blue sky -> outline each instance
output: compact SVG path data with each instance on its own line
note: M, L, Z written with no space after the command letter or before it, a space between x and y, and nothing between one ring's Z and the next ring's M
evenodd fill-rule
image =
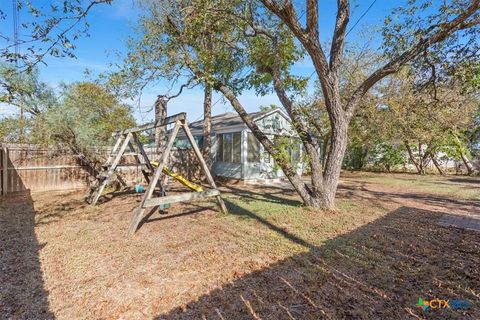
M88 18L91 37L83 38L76 42L77 48L76 53L77 59L63 58L50 58L46 59L47 66L41 66L40 71L42 80L54 86L62 82L80 81L85 79L84 72L87 67L94 74L108 70L110 62L119 62L117 52L121 55L125 53L125 41L127 37L134 34L133 27L140 11L134 0L114 0L111 5L96 6ZM183 93L180 97L170 101L168 108L168 114L187 112L190 122L200 118L202 114L203 93L201 88L194 88ZM361 41L358 36L358 32L382 23L384 18L392 8L400 5L405 1L397 0L378 0L348 36L347 41ZM138 123L152 121L153 113L144 112L154 103L157 94L165 93L169 87L168 83L162 82L154 87L147 88L144 92L139 103L131 103ZM336 0L322 0L320 6L320 29L322 41L328 41L331 36L336 14ZM275 95L257 96L254 92L248 91L241 95L240 100L248 111L257 111L260 105L279 104L278 100ZM372 3L374 0L358 0L352 2L352 14L349 27L350 29L353 25ZM8 14L5 21L0 21L0 26L5 30L10 29L13 23L9 14L12 9L10 0L1 0L0 9ZM313 68L308 58L294 65L293 71L300 75L311 75ZM233 110L228 103L223 101L218 94L214 94L214 101L213 113L216 114ZM20 20L29 19L26 13L20 12ZM0 106L0 114L8 113L4 106ZM52 3L57 1L44 1L41 3Z

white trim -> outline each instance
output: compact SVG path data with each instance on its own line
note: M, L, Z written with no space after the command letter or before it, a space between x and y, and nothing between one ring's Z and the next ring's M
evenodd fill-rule
M266 130L263 131L263 133L268 136L269 135L278 135L292 137L298 138L299 137L297 133L295 132L287 132L289 131L282 132L282 134L277 133L279 132L274 132ZM247 128L246 131L251 133L252 132L251 130Z
M241 153L241 157L242 169L241 176L244 180L245 176L248 158L247 150L248 146L247 137L247 132L248 131L244 130L242 132L241 138L242 136Z
M278 113L284 117L287 121L291 123L291 119L289 118L287 114L280 109L277 108L267 112L253 119L255 121L257 121L262 119L275 113Z
M215 134L230 133L237 132L245 130L249 130L248 126L244 122L243 124L232 126L225 126L219 125L220 129L216 130L212 127L211 134ZM256 122L262 119L275 113L280 114L284 118L291 124L291 120L285 112L280 109L273 109L252 119L255 123ZM192 135L203 135L203 130L197 130L191 129ZM181 130L178 135L182 137L186 134ZM270 134L270 132L265 132L266 134ZM203 120L198 120L201 121Z
M245 124L244 126L233 126L222 128L221 130L215 131L213 130L211 131L211 135L221 134L228 133L242 132L243 131L247 128ZM192 135L196 136L201 135L203 135L203 131L197 130L192 130ZM186 135L179 132L178 137L186 137Z
M2 167L3 171L2 178L2 195L7 195L8 191L8 158L9 150L7 146L3 145L1 150L2 156Z

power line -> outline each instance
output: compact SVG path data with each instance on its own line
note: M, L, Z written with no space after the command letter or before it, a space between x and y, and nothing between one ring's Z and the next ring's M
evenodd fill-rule
M13 27L13 36L14 42L15 62L18 69L18 59L19 51L18 30L18 4L17 0L12 0L12 7Z
M15 55L15 63L17 71L18 71L19 65L19 35L18 30L19 22L18 1L16 0L12 0L12 6L13 28L14 49ZM20 109L20 117L23 121L24 115L24 110L23 105L21 102Z
M373 1L370 5L366 10L359 18L346 34L347 37L348 35L357 25L360 21L368 12L373 6L377 0L373 0Z

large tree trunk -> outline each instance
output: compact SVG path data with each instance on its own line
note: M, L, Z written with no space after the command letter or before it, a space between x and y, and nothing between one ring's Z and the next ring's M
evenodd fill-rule
M445 174L442 169L440 163L439 165L438 161L435 156L434 157L432 154L431 159L434 164L440 175L445 175Z
M346 102L342 105L340 101L339 71L342 65L344 44L347 32L347 27L350 16L350 4L348 0L337 0L337 14L328 61L320 41L319 30L319 0L306 0L306 24L302 25L292 1L283 1L261 0L262 4L284 22L309 55L315 68L321 88L325 104L333 130L332 135L332 143L325 166L322 182L323 192L316 189L309 199L318 199L317 193L321 192L321 207L329 208L333 207L333 201L347 142L347 130L350 121L363 96L379 81L387 76L396 72L406 63L432 45L440 42L456 31L470 27L465 21L476 13L480 5L480 1L473 1L468 8L448 22L441 25L436 31L431 33L426 37L421 37L408 49L372 73L362 82L358 86L350 97L346 97ZM424 157L422 157L422 163L418 165L419 171L423 173ZM312 170L312 183L315 183L315 171ZM287 107L282 100L283 106ZM296 119L292 119L294 124Z
M324 173L323 172L324 180L324 187L323 194L316 196L320 198L322 208L333 209L335 197L340 175L341 168L347 145L348 139L348 123L343 116L339 115L338 117L332 119L332 137L331 144L327 158Z
M163 121L167 116L167 106L168 100L166 97L159 95L155 103L155 122ZM166 133L166 126L155 127L155 147L158 155L161 153L166 145L167 140Z
M425 173L422 161L419 158L419 161L416 160L412 150L408 141L404 141L405 146L407 150L409 157L411 161L414 165L416 167L417 173L422 175Z
M325 168L326 160L328 152L328 147L331 139L331 135L329 134L327 134L324 138L322 144L322 155L321 153L322 168Z
M276 149L274 145L262 131L258 127L251 117L247 113L232 91L227 87L222 84L216 84L215 89L220 91L230 102L232 106L236 111L265 149L274 159L276 163L282 170L304 202L308 206L328 210L334 209L334 200L344 154L347 143L347 130L348 126L346 121L337 121L332 131L332 144L327 157L325 173L322 176L322 165L318 158L318 154L314 148L311 148L311 142L306 144L308 147L307 151L310 158L315 154L317 154L315 159L310 159L310 164L312 167L312 186L307 185L297 173L283 153Z
M210 169L212 165L211 148L211 124L212 102L212 88L210 84L206 84L204 94L204 112L203 135L203 154L206 164Z
M220 83L215 85L215 89L221 92L226 97L242 119L265 149L275 160L277 164L281 167L286 177L288 178L292 185L300 196L305 204L310 205L311 201L311 195L310 188L302 181L301 177L297 174L295 169L291 166L288 161L279 150L277 150L272 142L260 129L248 114L234 94L229 88L222 84Z
M461 152L459 152L463 162L464 163L466 168L467 168L468 175L473 175L475 171L472 164L463 152L459 151Z

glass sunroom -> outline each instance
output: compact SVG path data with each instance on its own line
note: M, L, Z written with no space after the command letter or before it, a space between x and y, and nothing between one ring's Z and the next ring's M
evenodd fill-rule
M213 173L217 176L226 178L246 180L255 179L269 179L280 178L284 176L283 172L275 164L273 160L237 114L233 113L225 113L212 117L212 151ZM265 112L258 112L250 114L261 130L277 145L284 145L290 156L292 162L296 167L299 174L303 173L304 167L302 160L302 150L300 141L291 128L290 119L280 110L276 109ZM203 120L189 124L190 128L200 146L203 144ZM178 148L186 148L190 146L185 136L179 135L174 146Z

